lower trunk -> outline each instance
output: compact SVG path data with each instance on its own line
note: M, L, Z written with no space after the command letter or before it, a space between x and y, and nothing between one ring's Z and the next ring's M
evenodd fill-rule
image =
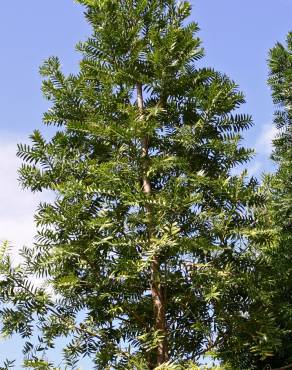
M151 266L151 289L155 319L155 330L158 332L162 339L158 342L157 351L157 366L158 366L168 361L168 354L166 316L166 307L165 292L163 287L160 282L160 275L158 258L154 256Z

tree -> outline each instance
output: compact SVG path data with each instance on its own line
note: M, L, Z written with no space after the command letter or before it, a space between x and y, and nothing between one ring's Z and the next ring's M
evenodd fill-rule
M258 299L254 300L255 309L265 312L271 323L270 333L274 335L274 345L273 356L265 358L257 358L253 355L248 354L247 362L249 367L253 365L257 368L290 368L292 361L292 348L291 344L292 334L292 323L291 296L292 292L291 279L291 253L292 237L291 233L292 219L292 170L292 137L291 122L292 112L291 108L292 92L292 59L291 55L292 47L292 33L288 33L287 46L277 43L274 48L270 50L269 60L270 76L268 81L272 91L273 101L278 107L275 113L274 124L277 129L277 135L273 142L274 148L272 158L277 166L276 172L265 176L263 186L266 199L266 206L256 207L255 212L258 230L256 238L252 241L258 255L254 276L257 281L256 285L260 287L257 292L262 304L258 304ZM262 243L257 237L262 229L271 236L264 239L269 243ZM243 359L239 355L235 360L237 364Z
M25 162L20 171L22 185L34 191L51 190L55 195L55 202L40 204L35 218L39 230L34 248L23 248L23 265L13 268L8 253L3 248L1 292L2 302L9 304L1 309L2 333L8 335L17 332L27 339L24 349L26 366L39 369L53 368L46 360L46 351L54 346L55 338L66 336L69 342L64 351L68 366L75 367L80 356L91 356L97 369L152 369L172 361L185 369L206 353L214 351L235 338L237 325L245 320L251 272L248 238L254 226L252 207L262 202L255 179L248 180L245 172L238 176L231 174L234 167L247 161L253 152L240 146L240 133L252 125L251 116L233 113L244 101L243 95L228 77L211 69L197 67L196 61L203 56L196 23L185 24L192 8L188 2L177 3L173 0L79 0L86 8L86 17L93 29L92 37L77 46L82 55L79 74L66 76L62 73L59 60L54 57L47 60L41 69L44 96L53 104L44 115L44 124L56 126L56 133L48 140L37 130L31 136L32 145L20 144L18 154ZM45 277L54 291L54 295L41 287L33 288L29 278L35 275ZM256 348L256 353L264 356L271 343L267 341ZM38 345L31 344L35 324L41 333ZM255 334L255 342L261 341L261 334Z
M275 113L274 120L274 124L277 129L277 134L273 144L274 149L272 157L277 166L277 172L273 175L267 176L265 185L269 196L269 205L267 214L265 218L275 230L275 244L274 248L266 252L265 259L269 270L270 278L270 284L268 288L273 302L272 309L273 315L276 319L277 326L281 329L279 338L280 342L274 357L268 362L274 367L284 366L292 363L292 311L291 307L292 301L292 280L291 269L292 247L292 53L292 33L290 32L287 37L287 46L277 43L274 48L270 50L269 61L270 74L269 83L272 90L273 101L278 107Z
M290 233L291 229L292 211L291 203L292 195L291 181L292 151L292 62L292 31L287 35L287 45L286 47L279 43L270 51L270 61L269 59L270 72L269 85L270 83L274 103L278 105L279 109L275 113L274 123L278 131L277 136L273 143L274 147L272 158L278 165L278 169L276 175L274 176L275 180L274 186L276 187L275 195L278 199L273 198L277 216L280 220L283 234L289 238L291 237Z
M254 248L254 256L252 280L251 286L258 288L248 294L251 299L248 310L248 319L244 325L239 327L235 339L241 343L244 350L241 354L232 343L226 343L222 354L224 358L228 347L234 352L230 362L234 368L240 368L240 364L245 363L247 368L263 369L290 368L292 363L292 348L291 344L292 324L291 296L292 292L291 279L291 254L292 236L291 232L292 220L292 131L291 126L292 108L292 59L291 55L292 47L292 33L288 33L286 46L279 43L270 51L269 60L270 75L268 81L272 91L273 101L278 107L275 113L274 124L277 129L277 135L273 142L274 149L272 158L277 166L277 173L265 175L262 190L266 202L254 208L254 215L256 222L256 227L249 239L250 249ZM250 328L254 325L253 318L257 324L253 327L261 328L263 316L267 322L264 331L260 330L263 334L263 342L268 337L273 338L272 352L262 357L256 355L254 349L258 346L254 342L254 338L250 337L249 346L245 346L246 336L250 334Z

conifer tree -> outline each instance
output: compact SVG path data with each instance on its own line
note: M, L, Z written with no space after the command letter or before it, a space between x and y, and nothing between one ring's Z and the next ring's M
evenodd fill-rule
M241 132L251 126L251 116L234 112L244 101L243 95L228 77L211 69L198 67L197 62L203 55L195 23L185 23L191 11L190 3L171 0L79 0L85 7L86 17L92 27L92 37L77 46L82 55L79 74L64 76L57 57L49 58L41 68L44 95L53 105L44 115L44 124L56 126L56 133L48 140L37 130L31 136L31 145L19 145L18 155L25 161L20 171L22 185L34 191L51 190L55 195L55 201L40 204L35 219L39 230L34 248L23 248L23 264L14 269L7 253L3 248L1 291L1 301L9 304L1 309L2 333L9 335L16 332L28 339L24 348L25 366L39 369L54 368L46 359L46 351L54 346L56 337L67 337L69 342L63 351L68 365L74 368L81 356L90 356L96 369L152 369L174 361L185 370L205 354L224 347L224 342L234 340L238 324L244 320L250 282L250 256L248 250L248 236L254 224L253 206L261 202L255 179L248 180L245 173L238 176L231 174L234 167L247 161L253 152L240 146ZM41 287L34 288L28 279L34 275L44 277L55 291L53 295ZM41 333L37 346L31 344L35 324ZM268 351L264 344L255 350L262 354Z
M279 107L275 114L274 123L278 131L276 138L273 143L274 147L272 158L278 165L278 169L275 177L277 190L275 195L279 198L274 202L277 207L277 217L281 218L282 230L289 238L292 222L292 171L291 173L292 165L292 31L287 35L287 45L285 46L279 43L270 51L270 58L269 62L270 72L269 85L270 83L274 103Z
M272 142L274 147L272 158L277 166L276 173L265 175L261 191L266 201L254 208L255 226L249 237L250 250L254 249L250 263L251 272L250 281L249 301L245 323L238 321L237 334L232 340L225 341L221 356L224 360L231 352L229 362L233 368L240 369L284 369L292 367L292 353L291 338L292 332L291 287L291 248L292 244L291 231L292 189L291 185L292 165L291 107L292 97L292 61L291 57L292 45L292 34L288 33L287 46L277 43L275 47L270 50L269 60L270 76L268 81L271 88L274 102L278 108L275 113L274 124L277 129L276 139ZM256 348L263 343L267 351L264 356L258 356ZM262 341L257 340L251 335L251 330L262 332ZM266 346L269 341L270 345Z
M277 133L273 143L273 151L272 158L277 166L275 174L266 177L265 185L269 200L267 212L264 220L274 228L274 247L264 252L266 267L269 275L269 284L265 284L272 302L271 309L276 325L280 329L278 337L278 347L273 358L265 361L273 368L283 367L292 364L292 282L291 266L292 250L292 33L289 32L286 45L278 43L270 51L269 60L270 76L268 81L272 91L273 100L277 107L274 117L274 124L277 129Z

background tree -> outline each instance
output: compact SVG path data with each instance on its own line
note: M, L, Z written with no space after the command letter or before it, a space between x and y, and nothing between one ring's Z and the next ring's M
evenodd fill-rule
M287 45L277 44L270 52L269 58L270 76L268 81L272 91L273 100L278 108L275 113L274 122L277 129L277 135L273 142L274 149L272 158L277 166L275 174L266 175L262 188L265 195L266 204L255 208L255 218L257 219L256 234L250 237L250 243L254 246L257 257L254 262L253 287L257 287L256 294L252 293L253 299L248 311L247 325L252 324L252 316L256 317L256 322L261 324L261 315L269 322L270 329L267 330L273 339L274 347L270 354L267 358L257 357L254 352L254 338L250 338L250 345L247 349L242 341L246 334L246 325L238 328L237 338L239 338L245 351L241 353L235 350L231 362L235 368L245 361L247 368L265 369L290 368L292 361L292 300L291 270L292 244L292 121L292 33L288 33ZM266 341L266 331L263 335L263 341ZM234 343L230 343L231 349ZM262 235L266 235L263 240Z
M272 310L277 322L278 327L281 328L280 345L276 355L269 363L274 367L279 367L292 363L292 275L291 271L292 245L292 33L290 32L287 37L287 41L286 46L278 43L271 49L269 57L270 77L268 82L272 90L273 101L278 107L275 113L274 122L277 129L277 134L273 143L274 149L272 157L277 166L277 172L272 176L267 177L265 186L268 188L269 198L269 208L268 217L270 222L274 228L276 233L276 240L275 247L267 254L270 276L274 278L274 284L273 289L269 288L272 298Z
M231 175L235 165L247 162L253 152L240 146L240 132L251 126L251 116L233 113L245 100L234 82L212 69L198 68L195 62L203 56L196 23L185 24L192 8L188 2L177 3L173 0L103 0L79 0L86 8L86 16L93 29L92 37L77 46L82 55L79 74L66 76L62 73L59 60L53 57L47 60L41 69L44 96L53 103L44 116L44 124L56 126L56 133L46 140L38 130L31 135L32 145L20 145L18 154L25 162L20 171L22 185L34 191L51 190L55 195L55 201L41 204L35 217L38 231L34 249L23 249L24 263L13 269L8 253L3 248L1 291L2 302L7 304L1 310L2 332L7 335L17 332L27 339L24 349L25 366L40 369L53 368L46 358L46 351L54 346L56 337L67 337L69 342L64 351L67 364L73 368L81 356L90 356L97 369L152 369L165 363L175 361L184 369L211 350L216 351L236 339L237 326L245 320L251 281L251 253L248 247L248 238L254 226L252 207L262 202L255 179L248 180L245 173L239 176ZM265 326L261 324L262 332L253 334L256 354L265 357L272 346L271 340L261 341ZM43 288L33 288L29 278L36 275L45 277L54 290L53 296ZM41 333L38 344L34 346L31 342L34 324Z

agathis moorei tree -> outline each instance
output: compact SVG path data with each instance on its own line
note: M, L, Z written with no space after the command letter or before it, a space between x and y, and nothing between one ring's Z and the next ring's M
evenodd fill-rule
M274 123L276 130L276 134L273 144L273 151L272 158L277 167L275 174L267 176L264 184L269 201L264 220L274 231L274 247L267 249L264 253L265 268L270 278L263 284L271 301L271 311L278 329L278 347L271 359L264 361L274 368L278 368L291 365L292 361L292 273L291 269L292 247L292 33L290 32L287 37L286 45L278 43L270 50L269 59L270 76L268 81L272 91L273 100L277 108L274 117Z
M257 369L270 368L275 369L292 367L292 347L291 343L292 335L292 285L291 264L292 252L292 133L292 34L288 33L286 46L278 42L269 52L269 67L270 73L268 82L271 88L273 100L277 108L274 117L274 125L276 133L273 143L273 150L272 159L277 167L274 174L265 175L262 189L265 196L265 205L262 204L254 210L257 221L256 234L252 241L257 257L254 262L253 285L258 287L256 295L249 306L248 312L257 318L258 324L262 315L269 324L269 337L273 338L272 343L273 350L267 358L256 357L250 350L236 356L236 350L232 359L233 366L237 368L241 363L245 363L247 368L253 368ZM238 331L238 337L243 339L245 327ZM264 242L257 237L264 232L265 234ZM249 348L253 349L253 339L250 337Z
M77 46L82 55L79 74L64 76L57 58L49 58L41 68L44 95L53 105L44 115L44 124L56 126L55 134L47 140L38 130L31 135L31 145L19 145L18 155L25 161L20 171L22 185L34 191L50 190L56 196L54 201L40 204L35 217L38 231L34 248L23 248L23 264L15 269L4 249L1 268L2 333L8 335L17 332L27 339L24 348L26 366L39 369L52 368L46 361L46 351L54 347L56 337L67 337L69 342L64 351L67 364L73 368L81 356L90 356L96 369L152 369L168 362L174 362L186 369L190 361L197 361L202 355L220 348L235 338L237 323L244 321L249 300L250 266L249 236L254 225L253 207L262 201L255 179L248 180L245 173L233 175L235 166L247 162L253 152L240 146L241 132L252 125L250 116L234 112L244 101L243 95L228 77L211 69L198 67L197 62L203 55L195 23L186 21L191 11L190 3L171 0L79 0L85 7L86 17L92 27L92 37ZM33 287L29 278L36 275L45 278L54 290L53 295L42 287ZM267 350L261 339L254 348L255 354L264 356ZM35 325L40 336L37 345L31 344Z

